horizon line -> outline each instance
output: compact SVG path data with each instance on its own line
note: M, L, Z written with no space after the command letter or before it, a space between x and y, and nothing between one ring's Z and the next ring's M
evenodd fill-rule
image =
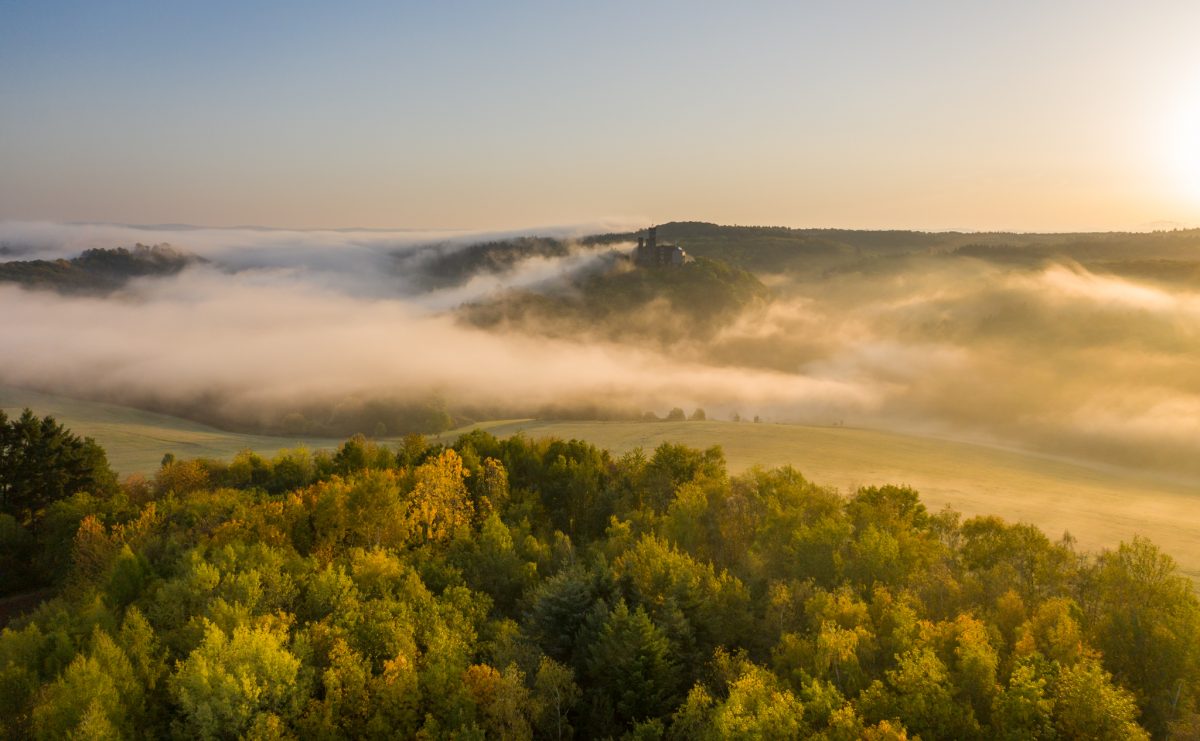
M465 234L506 232L536 234L538 230L551 231L578 230L589 228L603 228L606 219L574 224L544 224L525 227L399 227L332 226L298 227L256 224L200 224L181 222L137 223L89 219L75 220L0 218L0 224L49 224L65 226L90 226L115 227L151 231L183 231L196 230L284 232L335 232L401 233L440 232ZM1143 234L1200 230L1200 225L1190 225L1175 221L1147 222L1134 228L1116 229L1021 229L950 227L946 228L813 226L796 226L781 224L722 223L697 219L676 219L648 225L659 227L675 224L702 224L725 228L785 229L790 231L905 232L925 234L980 234L1047 235L1098 234ZM585 236L620 232L587 232ZM639 227L627 231L634 233L648 227ZM627 221L615 217L612 222Z

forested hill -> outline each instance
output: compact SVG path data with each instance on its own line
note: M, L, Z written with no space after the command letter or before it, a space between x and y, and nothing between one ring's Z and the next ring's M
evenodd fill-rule
M506 240L496 240L455 247L447 245L428 245L416 250L393 253L396 269L412 279L416 278L425 288L434 289L461 284L478 275L504 273L523 261L535 258L565 257L569 252L569 244L564 240L542 237L519 237Z
M464 246L445 244L423 245L415 249L392 252L394 268L410 280L427 289L436 289L463 284L481 275L500 275L512 270L524 261L540 258L562 258L570 255L574 247L595 248L624 241L626 235L598 235L575 240L538 236L526 236L472 243Z
M492 329L514 328L553 336L572 337L597 336L625 341L650 340L667 344L685 339L705 340L745 311L770 299L770 292L755 275L720 259L701 258L678 267L636 268L628 260L615 260L607 269L588 271L572 277L569 281L535 289L512 290L462 307L459 314L475 325Z
M247 451L231 462L166 460L154 477L113 484L91 443L27 414L3 430L0 469L3 586L51 584L57 596L0 633L0 735L9 738L549 738L1084 739L1192 738L1200 727L1200 602L1168 557L1144 539L1085 555L1029 526L927 511L915 490L897 486L867 487L842 497L787 468L728 476L720 449L697 450L669 444L616 457L583 442L469 434L447 448L411 435L397 450L352 438L331 455L288 450L269 461ZM78 450L90 464L59 477L54 450ZM38 476L64 482L63 491L30 507Z
M45 260L13 260L0 263L0 282L13 282L30 288L50 289L71 293L107 293L117 289L134 277L170 275L178 272L191 263L203 260L164 244L150 246L137 243L132 250L122 247L108 249L102 248L88 249L73 259Z

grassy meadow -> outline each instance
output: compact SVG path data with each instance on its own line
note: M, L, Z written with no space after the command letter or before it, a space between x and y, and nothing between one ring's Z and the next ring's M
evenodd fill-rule
M200 457L229 458L241 450L249 448L269 457L281 449L305 445L314 450L334 447L342 441L333 439L303 439L234 433L176 417L115 405L78 400L0 385L0 409L11 417L28 407L40 416L51 415L81 436L91 437L105 448L111 467L121 475L136 473L148 474L158 469L164 454L170 452L182 459Z

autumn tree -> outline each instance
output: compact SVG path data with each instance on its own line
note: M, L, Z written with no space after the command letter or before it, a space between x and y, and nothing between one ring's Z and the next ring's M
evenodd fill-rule
M414 476L417 483L408 495L405 519L418 542L437 542L449 540L460 528L469 528L473 520L474 508L465 484L466 473L461 458L454 450L448 449L435 458L417 467Z
M739 739L800 738L806 728L803 705L770 671L747 663L736 677L729 678L724 696L713 697L703 685L695 685L675 715L671 734L673 738L706 740Z

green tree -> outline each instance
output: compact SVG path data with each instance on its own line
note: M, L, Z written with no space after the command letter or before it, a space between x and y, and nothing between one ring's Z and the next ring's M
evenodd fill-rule
M1094 739L1098 741L1135 741L1151 738L1137 723L1137 706L1131 693L1113 684L1111 676L1095 659L1087 658L1072 666L1061 668L1053 689L1056 728L1066 738Z
M104 450L90 438L80 438L55 421L53 417L37 418L30 409L25 409L20 417L10 421L4 412L0 410L0 511L12 516L24 526L34 526L50 504L80 491L87 491L98 496L107 496L116 492L116 479L108 464Z
M612 563L612 572L615 583L631 604L643 607L677 642L676 648L690 668L697 667L719 645L740 645L748 638L751 623L750 598L745 586L736 578L725 572L717 572L711 564L700 563L684 552L653 536L645 536ZM676 615L684 622L678 625Z
M543 457L543 469L538 486L542 503L554 527L577 540L591 539L603 533L613 512L613 493L610 486L608 454L585 442L572 440L567 442L556 441L549 444Z
M209 739L235 737L248 731L260 714L294 714L298 709L300 695L297 681L301 661L286 649L284 638L279 632L266 627L237 626L229 637L214 624L208 622L202 643L181 663L171 681L171 694L183 712L188 733L198 738Z
M76 656L61 677L49 685L33 712L33 728L37 738L55 739L68 737L87 738L93 733L112 738L131 735L139 726L143 709L144 689L126 655L107 633L97 629L93 634L90 652Z
M1053 715L1054 701L1046 695L1047 679L1041 675L1035 662L1022 662L1013 669L1007 687L994 697L992 709L992 728L996 738L1004 741L1043 740L1055 738L1055 732Z
M588 648L588 675L595 690L611 703L614 717L619 727L626 727L636 721L663 716L671 710L679 699L680 675L670 642L641 607L632 612L622 600L607 616L595 640Z
M392 467L396 464L396 457L386 448L366 439L363 435L359 434L352 437L341 446L333 458L333 464L336 472L345 475L360 471L372 469L384 469Z
M732 739L773 739L800 738L805 730L803 706L790 690L781 687L777 678L770 672L747 662L740 670L738 676L729 678L726 696L716 701L701 684L694 687L675 716L671 734L673 738L705 740Z
M886 673L887 685L877 680L860 696L859 702L864 716L869 720L881 721L898 718L908 730L924 738L937 739L976 739L980 733L979 725L970 706L956 702L948 668L930 648L921 647L912 650L899 657L896 668Z
M1187 579L1178 574L1173 559L1144 538L1136 537L1132 543L1122 543L1117 550L1104 553L1099 560L1099 611L1094 630L1096 646L1103 652L1105 665L1121 684L1137 693L1147 728L1157 735L1164 735L1181 710L1198 700L1195 693L1200 690L1200 602Z
M1026 523L1008 524L996 516L968 518L960 528L961 544L959 550L960 561L968 574L968 585L975 593L975 599L985 602L994 602L1007 591L1014 590L1026 603L1033 604L1040 600L1063 592L1066 580L1071 574L1074 556L1063 544L1053 544L1040 530Z
M399 464L406 466L415 466L422 462L425 454L430 446L424 435L417 433L408 433L402 440L397 453L397 460Z
M370 663L350 647L341 637L335 639L328 656L328 667L319 675L323 696L320 700L311 699L298 726L305 737L333 738L340 735L349 738L359 738L367 735L367 721L372 715L372 698L370 692L372 675Z
M536 583L536 564L525 561L515 549L511 532L498 515L493 513L483 522L478 536L461 548L463 552L456 561L461 564L469 584L474 588L489 594L495 601L496 605L507 613L517 602L526 589Z
M679 485L701 478L724 479L726 475L724 453L718 445L702 451L675 444L663 443L656 448L654 454L645 467L635 485L638 491L637 507L648 507L657 513L664 511L670 503Z
M571 738L574 730L568 719L572 710L580 698L581 692L575 681L572 670L548 657L542 656L534 679L535 725L541 737L561 740Z
M1070 598L1053 598L1039 604L1031 617L1017 628L1015 651L1019 656L1031 656L1036 652L1045 657L1065 665L1073 665L1084 653L1084 642L1079 620L1080 610Z
M546 654L555 660L582 670L586 665L581 648L588 635L587 615L608 590L601 577L578 565L564 570L542 582L529 599L531 607L526 614L526 631Z
M832 678L839 691L845 693L849 682L852 688L857 689L862 674L857 655L863 632L859 630L848 630L829 620L822 624L815 641L815 661L818 677Z

